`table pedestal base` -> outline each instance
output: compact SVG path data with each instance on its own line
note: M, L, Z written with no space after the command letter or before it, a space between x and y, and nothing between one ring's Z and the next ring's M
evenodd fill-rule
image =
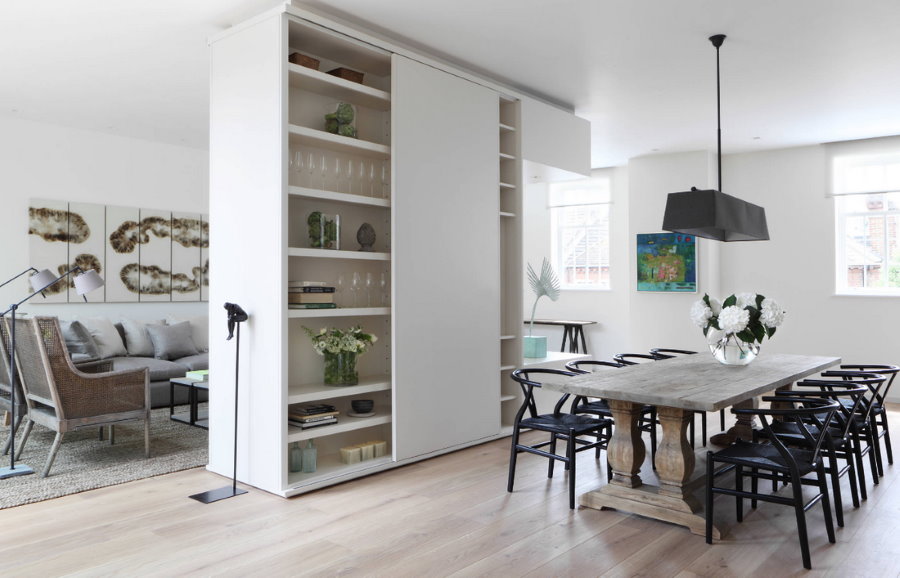
M628 488L612 485L608 485L581 495L579 502L581 506L596 509L613 509L653 518L686 527L694 534L705 536L705 517L699 502L691 496L682 499L660 494L657 487L644 484L637 488ZM713 525L713 539L721 539L720 530Z

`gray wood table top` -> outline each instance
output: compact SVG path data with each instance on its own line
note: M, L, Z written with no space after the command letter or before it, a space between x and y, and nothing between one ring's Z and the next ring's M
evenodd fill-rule
M547 389L579 395L700 411L717 411L791 383L840 363L842 358L786 354L763 354L747 366L728 366L720 364L711 355L701 353L645 363L573 377L542 375L534 377Z

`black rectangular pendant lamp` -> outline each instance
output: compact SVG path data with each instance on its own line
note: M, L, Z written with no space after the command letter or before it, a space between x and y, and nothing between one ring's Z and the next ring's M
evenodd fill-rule
M766 217L764 208L721 192L722 186L721 149L721 118L719 64L719 48L724 41L725 35L719 34L708 38L716 48L718 140L718 190L702 190L692 187L690 191L684 192L670 193L667 199L662 228L667 231L727 242L734 241L746 241L769 240Z

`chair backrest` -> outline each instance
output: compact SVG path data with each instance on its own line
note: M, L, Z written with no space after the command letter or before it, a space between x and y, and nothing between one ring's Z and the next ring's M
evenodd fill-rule
M592 360L580 360L578 361L571 361L565 364L565 367L568 371L580 374L591 373L602 369L600 368L618 368L625 367L625 365L620 363L606 361Z
M840 370L827 371L822 373L823 377L828 377L833 376L845 379L853 379L864 373L883 375L888 378L885 384L875 398L878 404L883 404L887 396L896 375L900 370L900 366L879 364L850 364L846 365L842 365Z
M794 383L799 389L779 391L775 392L777 397L785 397L821 399L827 399L837 401L840 405L833 418L833 424L840 433L840 438L846 440L854 423L854 417L860 410L865 395L869 390L865 384L840 380L831 380L811 379Z
M21 377L21 384L30 408L37 404L55 409L59 418L60 408L58 395L49 368L46 351L43 345L36 319L21 319L16 319L16 356L18 363L18 372Z
M12 409L11 404L10 369L10 363L11 339L8 326L11 324L11 320L3 317L0 321L0 409L8 411ZM16 409L17 413L26 407L26 399L23 391L21 387L21 380L18 374L18 366L16 366L17 375L15 377L15 382Z
M767 401L789 402L803 404L803 407L787 408L733 408L732 413L758 417L765 432L765 436L784 459L788 467L796 473L798 466L795 458L772 427L771 418L777 418L783 422L794 424L805 440L807 448L810 452L810 463L816 465L819 455L834 415L839 409L840 404L836 401L822 398L782 396L766 396L761 399Z
M649 350L650 354L660 359L667 359L682 355L692 355L698 352L686 350L663 348L653 348Z
M557 375L571 377L579 374L573 372L549 368L537 368L533 369L517 369L512 372L511 376L520 386L523 392L524 397L523 402L515 417L515 423L518 423L528 410L530 417L537 417L538 414L534 398L533 391L535 387L542 387L541 383L531 378L535 375ZM557 403L553 413L558 413L563 404L568 398L570 394L564 394Z
M662 359L649 354L625 353L614 354L613 359L617 362L624 365L634 365L649 361L656 361Z

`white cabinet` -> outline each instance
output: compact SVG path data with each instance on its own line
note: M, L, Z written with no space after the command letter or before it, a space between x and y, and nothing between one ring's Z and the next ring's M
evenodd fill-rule
M395 434L396 458L404 459L463 444L499 433L496 366L499 355L499 205L497 193L498 95L489 89L398 55L393 56L394 203L394 316Z

